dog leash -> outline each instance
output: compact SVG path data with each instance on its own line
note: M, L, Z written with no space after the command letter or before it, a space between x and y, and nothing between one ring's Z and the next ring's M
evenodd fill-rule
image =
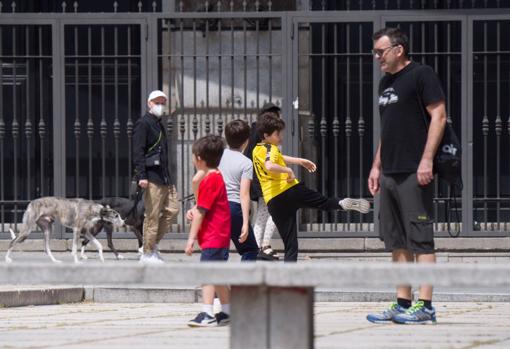
M135 194L135 201L133 206L128 212L126 216L126 218L128 217L135 212L136 208L142 197L143 191L144 189L138 186L137 185L137 190ZM179 199L179 201L184 202L194 199L194 196L195 195L191 194L187 196L182 198L183 199Z
M144 189L139 186L137 186L137 189L135 195L135 199L133 207L128 212L125 218L129 217L132 214L136 211L137 206L141 199L142 198L143 190Z

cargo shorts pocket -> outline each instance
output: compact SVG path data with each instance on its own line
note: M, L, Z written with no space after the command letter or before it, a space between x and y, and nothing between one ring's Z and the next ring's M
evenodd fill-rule
M410 249L416 252L432 252L434 249L434 240L433 221L429 219L415 219L410 219L409 229L408 244Z

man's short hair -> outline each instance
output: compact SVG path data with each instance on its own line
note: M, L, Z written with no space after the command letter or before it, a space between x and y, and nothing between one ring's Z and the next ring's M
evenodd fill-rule
M193 154L198 157L205 162L208 168L218 168L225 146L224 142L222 137L215 135L208 135L203 137L202 137L193 143L192 150Z
M285 127L285 122L273 112L266 112L261 114L257 122L257 132L260 138L264 139L264 133L269 135L276 131L282 131Z
M235 120L231 120L225 127L225 136L227 143L229 147L235 149L239 149L246 141L249 137L250 133L250 127L246 121L239 119Z
M388 37L393 47L394 46L402 46L403 48L404 55L407 57L409 53L409 40L407 34L398 28L392 27L387 27L381 29L373 34L373 41L378 41L381 37L386 36Z

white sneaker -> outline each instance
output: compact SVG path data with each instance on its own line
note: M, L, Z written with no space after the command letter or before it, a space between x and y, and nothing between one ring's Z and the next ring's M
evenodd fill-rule
M154 256L159 260L162 262L164 262L164 260L160 254L158 250L155 250L154 252Z
M157 244L153 246L155 247L154 248L153 252L156 257L163 262L164 262L164 260L161 255L159 251L159 248Z
M342 209L347 211L348 210L352 210L357 211L361 213L368 213L370 209L370 204L367 200L363 199L358 199L346 198L339 201L339 204Z
M145 253L147 254L143 254L140 258L139 263L144 264L164 264L163 260L159 259L156 255L155 253Z

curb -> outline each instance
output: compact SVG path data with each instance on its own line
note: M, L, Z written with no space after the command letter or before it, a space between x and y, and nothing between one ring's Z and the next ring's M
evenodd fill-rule
M34 288L13 288L14 289L6 290L0 290L0 307L14 307L34 305L51 305L73 303L78 303L83 301L84 297L84 290L82 287Z
M342 253L346 252L355 253L379 253L384 252L384 245L379 238L369 237L320 238L312 237L300 237L300 253L304 254L309 253L321 252L330 253ZM435 237L436 252L478 252L483 253L510 252L510 236L505 237L492 237L488 238L466 237L453 238ZM186 240L183 238L184 234L168 234L173 236L160 241L159 250L166 253L182 253ZM124 239L116 238L112 240L118 252L136 252L138 248L137 240L126 238ZM35 251L40 252L44 251L43 239L30 239L16 247L16 251ZM72 247L72 240L66 239L54 239L50 241L52 251L70 251ZM278 251L283 251L283 244L281 239L272 239L271 246ZM0 251L6 251L10 242L8 239L0 239ZM109 251L106 240L101 237L99 240L105 251ZM231 243L231 250L234 251L234 247ZM88 250L96 250L92 246Z
M200 288L187 287L167 289L161 288L134 288L102 287L84 286L86 287L26 288L22 287L0 290L0 307L13 307L33 305L49 305L75 303L84 301L100 303L196 303L201 301L201 292ZM315 296L315 302L390 302L395 300L395 291L349 291L316 289ZM439 291L434 293L434 302L510 302L510 293L466 292L455 292ZM419 298L416 293L413 298Z

